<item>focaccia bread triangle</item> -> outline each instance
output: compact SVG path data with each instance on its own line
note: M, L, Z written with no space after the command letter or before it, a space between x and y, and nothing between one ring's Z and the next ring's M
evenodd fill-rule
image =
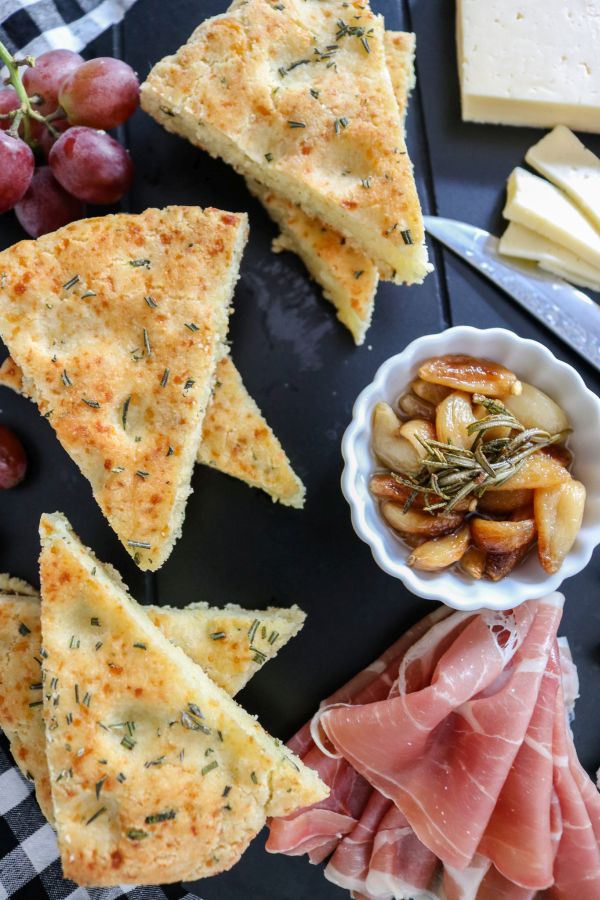
M34 782L37 798L43 813L50 822L54 821L45 745L45 732L42 712L41 649L41 611L39 594L26 583L0 574L0 727L8 738L15 761L25 776ZM218 684L232 696L301 629L306 616L298 607L249 611L233 605L220 609L198 602L182 609L163 607L144 607L150 618L166 637L178 646Z
M246 390L240 375L229 356L225 356L218 365L213 396L208 406L203 426L202 439L199 445L197 457L198 462L215 468L267 492L274 500L299 509L304 505L305 487L293 470L282 446L263 416L256 403Z
M244 386L240 374L227 354L217 364L213 392L206 409L197 456L197 461L263 490L275 501L297 508L303 507L305 491L303 484L293 470L282 446ZM34 386L25 380L22 372L9 356L0 366L0 385L7 387L22 395L34 398Z
M288 0L278 5L262 0L234 3L228 12L203 22L174 56L166 57L153 68L141 90L142 107L165 127L228 162L244 176L257 180L355 242L376 264L382 276L398 283L420 283L429 271L422 218L410 160L406 150L401 120L386 62L383 18L374 15L364 0Z
M48 417L61 443L91 483L94 496L117 535L141 568L155 570L163 564L180 532L202 425L227 329L230 304L247 235L247 217L210 209L171 207L162 210L150 209L139 215L120 214L75 222L35 241L22 241L0 254L0 335L33 389L41 413Z
M281 229L281 233L273 242L274 251L290 250L300 256L311 275L322 288L325 297L336 307L338 319L350 330L357 345L362 344L371 321L379 278L376 265L364 252L338 232L326 226L322 220L307 215L301 207L267 188L255 180L247 179L249 189L258 198ZM386 31L384 37L386 59L403 124L406 113L409 94L415 83L414 59L415 35L408 33Z
M156 884L205 877L232 867L270 815L282 815L325 798L328 791L317 775L274 739L155 626L144 611L74 535L63 515L43 516L40 524L44 703L48 759L54 812L64 875L85 886L110 886L122 883Z

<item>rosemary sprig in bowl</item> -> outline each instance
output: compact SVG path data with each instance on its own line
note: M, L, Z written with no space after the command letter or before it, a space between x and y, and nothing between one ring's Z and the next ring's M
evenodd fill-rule
M425 495L423 509L433 514L449 515L460 502L472 496L472 512L478 500L489 488L497 488L519 472L531 455L547 446L563 441L568 431L551 434L539 428L525 428L500 401L474 393L473 402L485 407L489 414L468 426L468 434L476 436L470 450L432 439L418 438L425 451L421 469L415 476L390 473L397 482L412 490L404 505L403 512L407 512L420 493ZM499 427L511 429L508 436L484 441L485 432Z

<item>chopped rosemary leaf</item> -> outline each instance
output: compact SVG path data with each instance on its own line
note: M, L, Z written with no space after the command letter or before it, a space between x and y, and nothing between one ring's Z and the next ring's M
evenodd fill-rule
M168 457L173 455L174 453L174 448L171 446L169 446L168 449L166 456Z
M95 650L97 651L103 646L103 642L99 641L98 641L95 646Z
M145 762L143 767L148 768L161 766L167 756L163 755L159 757Z
M147 838L149 835L149 833L143 830L139 829L132 829L126 832L126 836L131 840L141 840Z
M131 400L131 395L126 398L124 402L122 412L122 421L123 429L126 430L128 413Z
M226 798L229 794L232 788L232 786L230 785L226 785L224 789L222 795L222 797Z
M288 120L287 124L291 128L304 128L307 126L304 122L292 120Z
M79 695L79 686L80 685L76 684L74 686L74 690L75 701L78 706L80 702Z
M310 92L311 96L316 99L318 99L320 92L319 90L312 88L311 87Z
M91 617L90 622L91 625L95 627L100 627L100 621L98 617Z
M72 382L66 370L67 369L64 369L61 376L62 380L65 385L65 386L70 387L72 384Z
M129 260L129 264L133 267L145 267L149 269L151 265L151 261L146 258L142 258L138 259Z
M310 59L305 58L296 61L292 63L288 66L287 71L289 72L300 66L305 65L310 63Z
M25 636L31 633L31 631L25 623L21 622L20 622L18 626L18 630L21 635Z
M145 824L155 824L160 823L166 821L175 819L177 814L174 809L170 809L162 812L147 816L145 819Z
M36 700L38 701L31 702L27 705L31 708L38 707L43 705L43 700Z
M98 401L86 399L87 398L82 397L82 402L89 406L89 407L97 409L101 408L101 404Z
M120 742L126 749L131 750L135 747L136 741L129 736L125 735Z
M41 683L30 684L29 689L32 690L42 690L43 686L44 685L40 682ZM51 688L53 689L57 686L55 685L51 684ZM52 680L55 681L55 679Z
M117 781L118 781L121 783L122 783L126 780L126 776L121 772L119 772L116 777Z
M339 134L341 130L346 128L349 123L348 119L345 117L341 117L334 120L334 126L336 134Z
M77 284L80 280L80 276L77 274L74 276L63 285L63 290L69 290Z
M89 709L91 702L91 700L92 696L90 692L86 692L84 696L82 701L82 705L87 706Z
M108 777L109 776L103 776L97 783L96 781L95 787L96 799L99 799L102 788Z
M251 773L251 779L254 784L258 784L258 780L255 772L253 770Z
M201 769L201 775L204 776L213 770L218 767L218 763L215 759Z
M220 640L226 637L226 636L225 632L221 631L220 632L216 632L212 633L209 635L212 640Z
M185 383L184 387L184 391L186 391L190 389L194 386L195 382L195 379L189 378L188 378Z
M152 355L152 350L150 341L147 329L145 327L143 330L143 338L146 356L149 357Z
M371 187L371 180L370 175L368 178L362 179L361 180L362 187L366 189L370 189Z
M77 635L72 635L69 644L69 648L72 649L79 649L80 645L80 639L75 636Z
M135 648L145 650L147 649L147 645L141 642L137 642L133 644L134 649Z
M279 632L275 631L272 631L270 635L268 641L269 644L274 644L277 640L279 636Z
M137 476L143 479L149 477L149 472L141 470L137 470L136 473Z
M199 329L198 325L197 325L193 322L189 322L191 323L185 323L185 327L189 329L189 330L193 332L197 332Z
M413 241L411 231L410 229L406 229L401 231L401 235L405 245L412 245Z
M158 305L152 296L149 295L144 298L147 305L151 308L157 308Z
M97 294L93 291L88 289L82 294L81 299L83 300L88 298L97 296Z
M364 270L358 270L354 272L354 277L357 281L364 273Z
M254 653L253 660L254 661L261 664L265 662L267 658L266 654L265 654L254 646L250 646L250 651Z
M258 619L254 619L249 629L248 633L250 644L253 641L260 623Z
M169 368L165 368L161 379L160 386L164 388L167 385L170 373L170 372Z
M127 542L128 546L135 547L142 549L151 549L150 543L134 540L132 539Z
M86 827L98 818L107 811L107 808L104 806L98 809L85 823Z
M269 152L264 154L264 157L268 163L273 161L273 154Z

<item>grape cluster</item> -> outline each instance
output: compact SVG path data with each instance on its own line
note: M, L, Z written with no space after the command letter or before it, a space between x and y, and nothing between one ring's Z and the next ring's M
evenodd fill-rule
M124 62L106 56L86 61L78 54L66 49L52 50L42 54L35 60L16 61L0 42L0 64L4 63L9 70L8 86L0 89L0 214L14 208L18 220L29 235L38 237L85 215L85 204L113 204L130 188L133 177L133 165L126 149L106 132L124 123L135 111L139 103L139 83L134 71Z

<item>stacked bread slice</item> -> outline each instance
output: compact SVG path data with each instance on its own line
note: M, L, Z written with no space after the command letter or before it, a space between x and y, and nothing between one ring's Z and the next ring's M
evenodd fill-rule
M64 874L84 886L164 883L213 875L234 864L271 814L281 815L324 798L328 791L319 779L229 697L262 663L303 624L300 610L245 612L232 607L220 611L201 606L184 610L142 608L129 596L118 574L82 545L61 513L41 517L40 597L20 581L4 579L0 604L0 643L2 647L0 723L8 735L19 766L33 779L42 810L57 830ZM243 661L243 643L250 646L254 659ZM207 638L214 647L207 653Z
M155 66L142 88L142 107L166 127L237 168L282 228L284 242L301 255L360 344L368 326L378 277L402 284L420 283L429 270L421 212L404 135L404 118L395 95L393 78L404 108L412 77L412 37L395 35L386 40L383 20L362 2L299 0L274 5L266 0L234 1L227 13L204 21L174 56L167 57ZM348 287L348 274L357 281L364 280L358 293ZM335 253L336 241L350 249Z
M12 356L1 367L0 382L31 397L56 431L57 437L90 482L95 497L116 534L141 568L155 570L163 564L180 532L194 464L198 459L268 491L274 498L294 506L302 506L304 490L278 441L244 387L227 351L226 339L231 302L248 229L246 216L209 209L171 207L135 215L122 214L76 222L35 241L23 241L0 254L0 333Z

